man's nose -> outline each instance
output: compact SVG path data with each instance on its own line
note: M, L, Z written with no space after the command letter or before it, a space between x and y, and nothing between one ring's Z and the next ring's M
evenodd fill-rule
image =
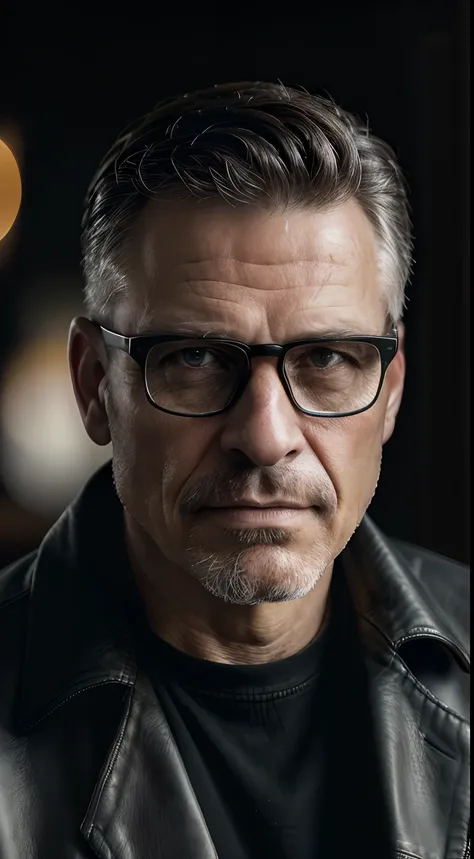
M303 449L305 441L300 424L302 416L292 404L278 376L274 359L255 359L252 363L252 375L243 394L235 405L227 414L227 422L221 438L222 447L227 453L232 451L241 453L256 466L272 466L288 457L294 457Z

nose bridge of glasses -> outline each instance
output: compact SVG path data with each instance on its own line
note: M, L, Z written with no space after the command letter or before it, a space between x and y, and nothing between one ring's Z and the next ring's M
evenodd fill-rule
M260 378L260 373L255 374L251 368L252 358L279 358L276 370L279 382L283 387L288 396L287 382L282 371L282 360L287 351L285 346L277 344L254 344L247 347L247 353L248 361L246 379L241 378L240 393L242 393L252 379ZM264 377L268 380L268 376Z
M249 347L249 358L251 359L255 357L275 357L279 358L284 351L284 347L280 345L274 344L257 344Z

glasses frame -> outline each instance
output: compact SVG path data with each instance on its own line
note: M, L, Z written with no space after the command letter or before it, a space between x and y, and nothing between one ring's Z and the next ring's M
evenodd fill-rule
M165 413L182 417L193 418L212 417L223 413L232 408L242 395L250 379L252 370L251 363L254 357L278 357L277 371L281 384L294 407L299 411L312 417L335 418L352 416L366 411L374 405L378 398L383 385L387 369L397 353L399 343L397 327L393 325L391 335L353 335L342 337L333 336L309 338L283 344L262 344L250 345L239 341L221 337L214 338L177 334L137 335L128 337L99 325L104 342L107 346L126 352L141 368L147 400L152 406ZM154 402L148 389L146 374L146 365L149 352L157 345L172 342L184 342L189 340L202 341L203 347L212 344L238 347L246 356L247 370L225 406L217 411L190 414L167 409ZM381 364L380 381L376 392L371 402L362 408L345 412L321 412L304 409L295 400L285 370L284 363L286 355L292 348L306 345L353 341L366 343L375 347L379 353Z

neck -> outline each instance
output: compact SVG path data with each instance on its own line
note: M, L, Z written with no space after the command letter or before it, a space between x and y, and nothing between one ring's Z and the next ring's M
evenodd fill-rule
M327 612L328 595L333 565L327 569L313 590L303 598L279 603L263 603L255 605L237 605L226 602L211 594L186 571L168 561L142 530L125 515L127 549L151 629L163 639L176 648L198 658L229 664L254 664L271 662L286 658L301 650L315 638L322 629Z

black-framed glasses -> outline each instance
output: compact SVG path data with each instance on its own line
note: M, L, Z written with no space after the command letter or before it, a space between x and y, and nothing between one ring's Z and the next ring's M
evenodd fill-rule
M128 353L141 368L148 401L163 412L184 417L208 417L223 413L234 405L242 394L250 378L252 359L265 356L277 358L277 372L282 385L294 406L305 414L320 417L340 417L358 414L372 407L379 396L387 369L398 350L398 333L396 327L388 336L372 336L322 337L290 342L283 345L272 344L250 345L237 341L220 338L183 336L176 334L127 337L99 325L105 344Z

